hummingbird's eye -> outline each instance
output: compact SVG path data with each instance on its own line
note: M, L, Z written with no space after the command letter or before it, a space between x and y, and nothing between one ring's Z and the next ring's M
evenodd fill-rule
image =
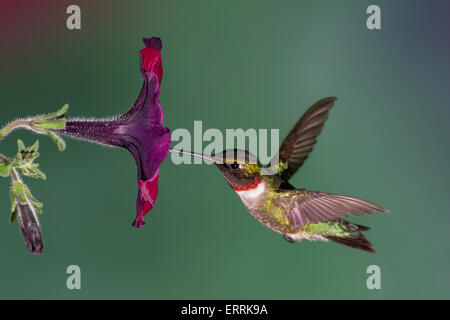
M233 163L229 166L233 169L238 169L239 168L239 164L237 163Z

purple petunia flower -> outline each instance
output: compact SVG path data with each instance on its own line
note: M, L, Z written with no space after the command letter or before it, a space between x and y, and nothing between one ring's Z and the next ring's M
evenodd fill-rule
M67 119L65 129L54 131L73 137L91 141L106 145L125 148L134 156L138 171L138 195L136 203L137 214L133 226L139 228L145 224L143 217L153 208L158 192L159 168L169 152L171 139L169 129L162 126L163 114L160 102L160 85L162 77L161 50L162 46L159 38L143 39L146 47L140 51L140 68L144 81L140 94L133 106L123 115L107 119Z

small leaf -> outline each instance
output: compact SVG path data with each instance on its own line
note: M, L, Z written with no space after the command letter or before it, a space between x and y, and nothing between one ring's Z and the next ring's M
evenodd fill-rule
M58 148L60 151L64 151L66 146L64 141L60 136L55 133L51 131L45 130L42 131L42 132L47 135L57 144Z
M11 208L11 211L12 213L16 211L16 197L12 186L10 189Z
M34 206L35 210L38 211L39 214L43 214L43 212L41 208Z
M23 175L28 176L34 178L39 178L45 180L46 180L46 176L42 171L37 168L37 164L32 164L29 166L20 167L19 169L21 169Z
M47 176L46 178L45 172L44 174L40 169L36 168L33 169L34 176L35 178L39 178L43 180L46 180Z
M56 119L64 117L67 113L69 108L69 104L65 104L62 108L55 112L44 116L38 119Z
M23 205L27 204L27 199L25 193L26 186L23 183L19 182L15 182L13 186L13 191L18 202Z
M35 120L31 121L32 128L36 130L41 131L45 129L58 130L64 129L66 124L66 120L64 119L37 119L39 120Z
M26 148L22 140L19 139L17 140L18 148L19 153L24 151Z
M12 213L11 211L10 218L10 223L14 223L17 217L17 211L13 211Z
M36 153L37 153L39 146L39 140L36 140L36 141L29 149L31 152Z
M43 203L40 202L33 196L28 188L26 188L25 191L27 195L29 200L34 207L41 213L43 212L41 211L43 210L39 209L43 207Z
M8 164L2 163L4 164L0 164L0 176L4 177L8 177L9 176L9 172L11 167L10 164Z
M17 209L17 204L25 205L34 207L41 215L43 211L41 208L43 207L43 203L39 202L31 193L27 186L21 182L15 182L10 191L11 203L11 211L14 215ZM11 220L13 217L11 215Z

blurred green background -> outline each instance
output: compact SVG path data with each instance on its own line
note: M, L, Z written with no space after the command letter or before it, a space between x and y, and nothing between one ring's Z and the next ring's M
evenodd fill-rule
M282 139L305 110L320 98L333 95L339 98L313 153L291 182L298 187L356 196L376 202L392 211L392 215L379 214L349 219L373 227L367 234L378 253L372 255L332 243L303 242L292 246L252 218L215 168L203 165L175 166L168 157L160 171L160 192L154 209L146 216L146 226L139 230L132 228L137 190L135 162L128 152L67 139L68 149L61 154L48 138L18 131L1 142L1 153L14 155L17 137L31 145L38 137L41 143L40 167L48 176L47 182L26 180L35 196L46 204L41 219L45 248L42 257L28 253L17 225L9 225L8 179L0 181L0 202L3 214L0 223L0 298L124 299L357 299L450 298L449 183L450 56L448 1L199 1L75 1L81 7L82 30L69 32L66 27L66 9L73 1L20 1L1 1L0 33L2 40L0 60L1 123L20 117L54 111L67 102L71 105L69 116L100 117L121 114L135 101L141 86L138 51L143 47L142 37L159 36L163 41L163 77L161 101L167 127L193 129L193 120L203 120L203 128L279 128ZM372 32L366 28L366 7L378 3L382 12L382 30ZM81 290L66 289L66 267L73 264L81 266ZM381 266L381 290L366 289L366 268L373 264Z

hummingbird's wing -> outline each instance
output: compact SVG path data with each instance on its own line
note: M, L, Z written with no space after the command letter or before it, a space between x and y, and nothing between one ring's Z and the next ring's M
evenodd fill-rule
M280 166L279 167L279 175L287 182L291 177L301 166L313 149L318 136L321 132L328 117L329 110L332 108L337 98L333 97L329 97L319 101L308 109L289 133L283 141L278 154Z
M292 192L292 202L285 212L292 228L296 228L307 224L332 221L342 218L348 215L353 215L357 216L365 214L369 214L375 212L381 212L390 213L390 211L373 203L352 197L341 195L299 189Z

